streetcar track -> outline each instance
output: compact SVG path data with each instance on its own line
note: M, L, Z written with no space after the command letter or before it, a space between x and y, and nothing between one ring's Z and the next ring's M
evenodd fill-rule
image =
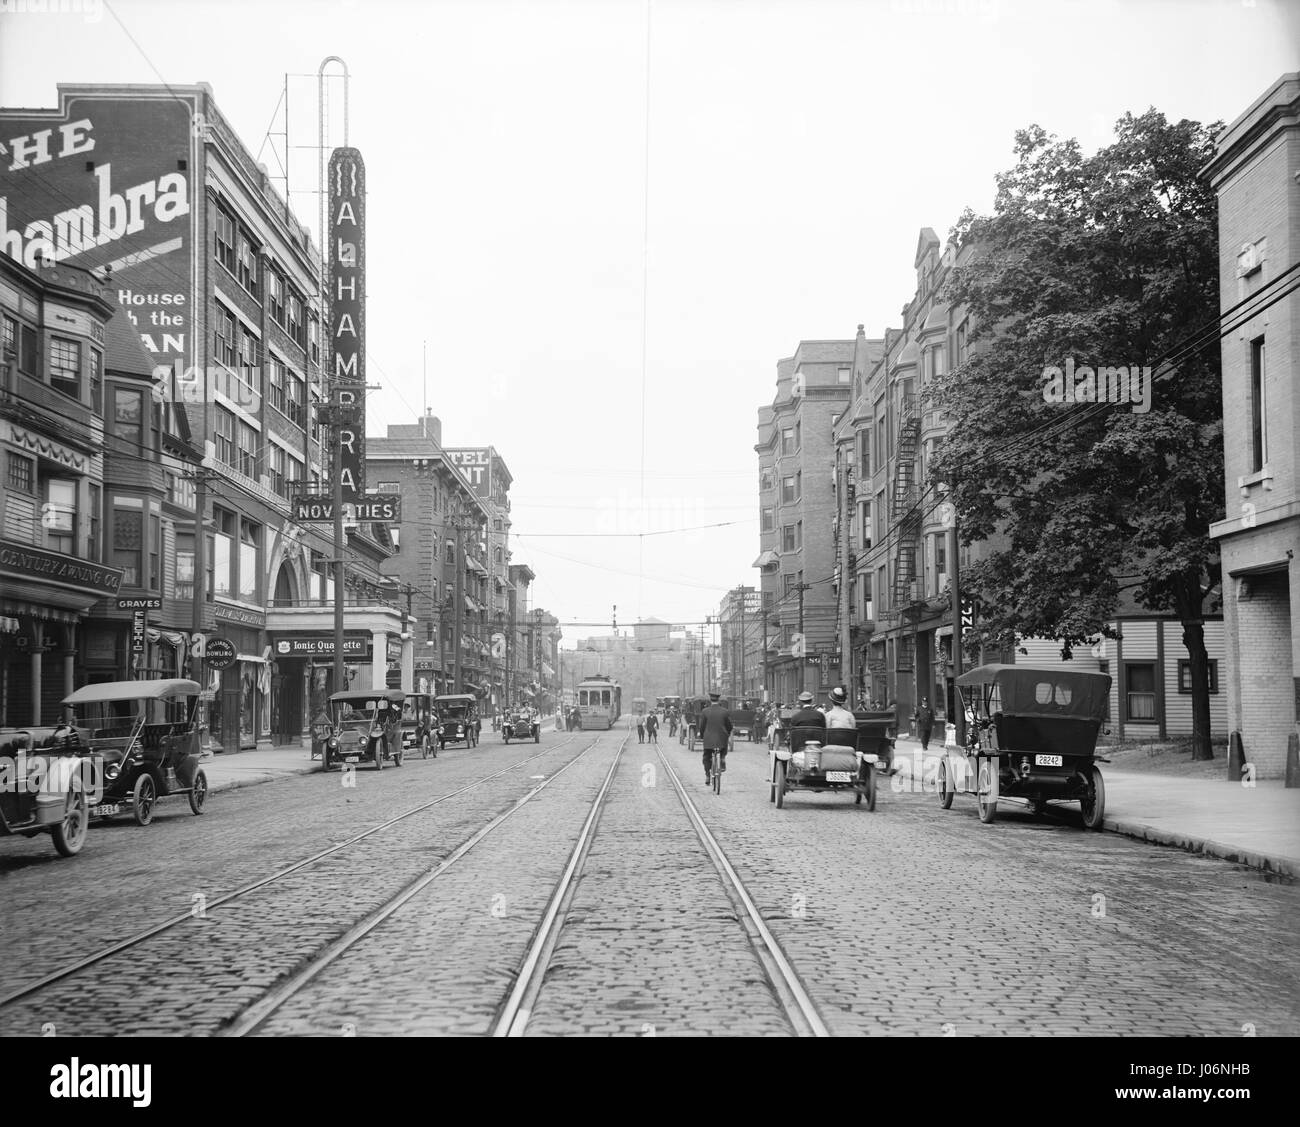
M831 1035L812 1000L716 839L706 826L661 747L656 745L657 753L676 792L686 817L720 880L735 911L734 918L745 933L754 954L772 988L774 997L796 1036L827 1036ZM499 1010L491 1032L494 1037L520 1037L525 1034L571 906L607 800L629 734L619 748L591 807L565 868L552 893L542 919L529 944L512 989Z
M494 817L458 846L432 869L413 880L313 956L303 965L243 1010L214 1034L221 1037L239 1037L251 1035L339 958L377 928L467 854L476 845L508 820L563 773L583 759L600 742L599 737L565 764L519 798L506 810Z
M205 903L204 912L211 912L292 875L393 826L533 762L572 743L579 735L573 734L569 738L507 767L412 808L362 832L282 868L267 876L244 884ZM194 920L192 912L187 911L155 924L19 987L0 997L0 1010L127 950L140 945L160 934ZM590 746L546 780L554 777L586 753Z

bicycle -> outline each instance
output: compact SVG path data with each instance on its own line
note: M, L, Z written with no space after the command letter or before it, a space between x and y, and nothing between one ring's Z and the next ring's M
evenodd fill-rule
M711 754L711 767L710 771L713 793L720 794L721 777L723 770L722 750L718 749L714 749Z

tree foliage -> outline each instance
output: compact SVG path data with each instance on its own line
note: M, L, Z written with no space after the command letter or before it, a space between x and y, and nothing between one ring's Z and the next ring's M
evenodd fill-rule
M981 597L981 636L987 645L1009 650L1016 636L1062 638L1065 652L1104 632L1127 588L1140 606L1197 624L1219 580L1218 554L1207 529L1223 512L1222 418L1219 362L1217 208L1214 192L1198 174L1210 157L1218 125L1168 121L1155 109L1118 121L1113 143L1086 157L1075 140L1057 140L1035 125L1016 134L1016 166L1000 176L993 215L963 214L953 234L975 253L951 274L948 299L971 313L971 353L966 361L929 385L927 397L955 420L931 470L950 487L964 543L987 539L996 550L968 568L962 583ZM1156 374L1148 413L1127 406L1048 403L1043 394L1045 369L1069 360L1078 366L1149 366Z

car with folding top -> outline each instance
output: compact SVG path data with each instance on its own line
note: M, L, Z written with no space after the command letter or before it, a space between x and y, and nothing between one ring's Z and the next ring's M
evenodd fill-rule
M86 732L86 748L103 780L102 793L89 810L91 817L110 817L128 813L142 826L152 822L158 800L171 796L185 795L192 814L203 814L208 792L207 776L201 767L200 685L183 677L93 683L76 690L62 701L65 708L71 710L73 726Z
M964 748L945 748L937 767L937 788L943 810L951 807L955 794L975 794L981 822L994 822L1001 799L1017 799L1027 803L1032 814L1040 817L1052 802L1078 802L1085 828L1100 829L1104 818L1105 789L1095 745L1107 715L1111 677L1100 672L989 663L961 675L955 680L966 708L967 738Z
M463 742L469 749L478 745L481 728L477 697L471 694L445 694L435 697L434 702L438 715L437 739L439 748L443 749L449 743Z
M787 715L785 724L774 732L770 745L769 767L770 799L779 809L784 807L787 795L799 791L824 794L853 793L856 805L865 804L868 812L876 809L878 776L892 773L894 738L892 730L894 711L881 713L856 712L854 728L829 728L819 725L794 724L794 714Z
M97 801L103 783L89 754L85 732L65 724L0 729L0 836L35 836L48 833L57 852L64 857L76 855L83 848L90 822L90 806Z
M328 715L330 730L322 749L323 769L327 771L344 764L370 763L380 771L389 760L399 767L403 764L404 754L402 712L406 694L402 690L380 688L367 690L347 690L332 694L328 701Z

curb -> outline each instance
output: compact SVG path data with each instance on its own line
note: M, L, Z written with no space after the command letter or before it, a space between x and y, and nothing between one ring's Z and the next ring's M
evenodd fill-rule
M1251 868L1269 874L1295 879L1300 878L1300 863L1292 859L1256 852L1237 845L1233 845L1176 831L1161 830L1146 824L1103 817L1103 830L1155 844L1181 849L1187 852L1213 857Z

